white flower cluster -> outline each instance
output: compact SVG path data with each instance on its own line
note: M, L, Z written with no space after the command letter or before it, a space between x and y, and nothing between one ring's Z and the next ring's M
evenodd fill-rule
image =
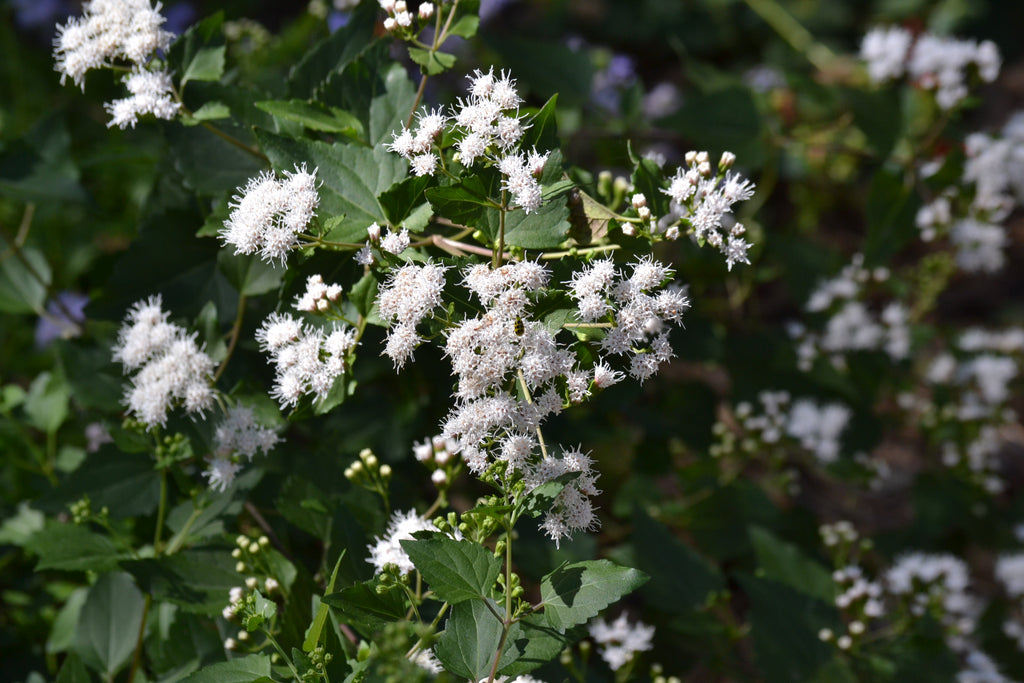
M1001 58L995 44L990 41L961 40L924 33L915 37L909 30L896 26L874 28L865 35L861 46L860 57L866 61L869 75L874 82L883 82L906 76L917 85L936 92L936 100L943 109L951 109L968 95L966 81L968 68L973 65L984 82L993 82L1000 71Z
M593 530L600 526L590 499L602 492L595 486L599 475L592 470L592 459L577 448L563 451L561 458L544 457L529 469L524 480L529 491L566 473L578 473L577 477L567 483L554 500L540 527L555 543L557 549L562 538L571 538L574 532ZM511 448L516 447L506 442Z
M92 0L83 4L83 13L81 17L70 19L67 24L57 27L54 55L56 60L56 70L61 73L61 84L69 77L84 89L84 77L88 70L102 67L115 60L125 60L142 67L157 50L167 50L174 36L161 28L166 19L159 13L160 3L153 8L148 0Z
M885 574L885 582L888 593L906 601L912 615L920 617L933 610L938 610L938 618L950 631L950 646L958 650L965 650L968 642L963 638L973 633L980 610L980 605L976 597L968 591L970 582L967 566L962 560L952 555L915 552L901 555Z
M230 486L241 467L239 455L250 461L260 450L265 456L281 440L274 430L260 425L256 420L253 410L249 406L237 405L232 407L215 431L216 451L203 475L209 480L210 487L223 492Z
M105 108L112 117L107 127L117 126L122 129L129 127L134 128L139 116L151 113L158 118L168 120L173 119L180 109L181 105L173 99L173 85L170 74L164 71L156 72L141 70L135 70L123 79L131 97L120 99L105 104Z
M529 213L537 210L542 204L541 186L538 181L548 157L548 153L516 151L525 130L517 111L521 101L514 80L505 72L495 77L492 67L486 74L478 70L472 75L467 100L461 100L448 117L439 109L418 114L415 131L405 127L399 133L392 133L393 141L387 148L409 160L415 176L433 175L440 161L436 145L446 128L457 135L457 159L464 166L469 167L476 163L494 164L504 175L502 189L512 194L511 203Z
M660 221L652 218L652 232L664 231L665 238L672 240L679 238L679 229L675 224L680 218L690 225L694 239L705 241L724 255L729 271L736 262L749 263L747 253L751 244L744 240L745 228L741 223L733 221L730 227L726 228L727 215L731 221L732 205L753 197L755 185L730 169L735 161L735 155L726 151L720 159L716 171L711 166L707 152L688 151L684 157L686 166L678 168L676 174L669 179L669 188L660 190L671 198L671 213Z
M978 132L968 135L964 142L966 158L962 175L958 182L941 190L936 198L919 209L915 220L923 240L930 241L940 234L947 234L955 250L957 266L968 272L994 272L1002 268L1009 239L1004 226L1000 225L1024 197L1024 112L1018 112L1007 122L999 136Z
M410 359L416 347L423 341L416 331L417 325L437 308L442 306L442 293L445 282L446 267L428 263L421 266L410 264L392 271L378 294L377 302L380 319L390 324L387 334L387 342L384 354L392 359L396 368L400 368Z
M113 348L113 359L121 363L127 371L137 371L126 391L125 400L129 413L151 428L156 425L165 425L169 409L180 404L187 412L201 414L213 405L214 393L211 385L214 363L197 344L194 335L190 335L184 328L168 322L169 314L162 310L162 300L159 295L136 303L130 310L118 334L118 338Z
M760 412L755 412L753 405L743 401L736 406L735 415L745 436L744 450L757 450L757 446L785 447L787 438L795 441L803 449L813 454L820 463L827 464L837 461L841 451L841 436L849 422L851 411L847 407L837 403L819 404L805 397L792 402L789 392L784 391L763 391L757 396L761 407ZM723 428L717 428L720 435L727 436Z
M305 292L297 298L295 305L296 310L304 312L317 313L326 312L331 306L339 300L343 291L341 286L335 283L326 284L321 274L315 274L308 277Z
M414 540L414 533L420 531L437 531L432 523L419 516L413 509L405 512L396 510L391 516L384 535L375 537L373 544L367 546L370 553L366 561L375 567L375 573L380 573L386 564L393 564L398 566L402 574L412 572L415 568L411 560L400 544L400 540Z
M596 260L573 274L569 283L569 293L577 303L579 318L586 323L610 323L612 327L601 341L600 348L604 353L612 355L630 355L629 375L642 382L657 373L658 369L673 356L669 340L669 324L681 325L682 315L690 306L689 299L681 289L661 288L673 278L673 270L649 257L643 257L633 264L631 274L618 269L610 259ZM608 383L618 381L614 375L606 375ZM602 372L608 373L607 367L601 364Z
M383 22L384 29L389 32L393 32L412 27L413 21L413 15L409 10L407 2L403 0L379 0L379 4L389 15ZM434 13L434 2L424 1L419 4L417 11L418 18L423 21L430 19Z
M334 383L335 379L345 372L346 357L358 342L356 331L346 324L336 324L328 331L304 324L291 315L274 313L266 319L256 335L261 350L270 354L272 363L276 366L275 386L271 395L278 400L282 407L295 406L304 394L311 393L320 401L325 399Z
M956 683L1013 683L1013 679L1008 678L1001 673L993 660L981 650L971 647L964 656L964 668L957 672Z
M413 447L413 453L416 460L428 467L434 468L431 477L433 483L438 486L442 486L448 482L447 465L452 464L458 453L458 447L456 443L438 436L434 436L419 443L415 443Z
M808 300L805 310L811 313L828 312L829 316L823 333L810 332L803 324L794 323L789 326L789 334L797 340L798 368L809 371L818 355L826 354L836 368L845 369L847 353L853 351L884 351L894 362L907 358L910 350L910 330L907 310L900 302L891 302L879 313L873 312L861 299L866 298L865 290L871 282L881 283L889 280L889 271L883 267L869 270L863 266L863 255L857 253L836 277L821 282Z
M907 414L909 422L919 424L941 436L938 446L942 463L948 467L964 467L968 476L992 494L1003 490L999 461L995 456L1005 440L1001 433L1002 429L1017 422L1016 412L1009 406L1013 396L1011 384L1020 375L1024 352L1024 330L1013 328L1002 331L990 331L972 328L964 332L951 350L940 353L930 360L924 372L924 385L930 392L914 394L905 393L898 396L898 404Z
M278 180L272 172L265 172L252 179L231 198L231 214L219 234L224 243L234 245L236 254L250 254L259 252L264 260L284 262L290 249L298 243L297 237L311 221L319 204L316 175L317 169L309 173L304 164L295 168L294 172L284 171L284 180Z
M1001 554L996 562L994 574L996 578L1002 585L1006 594L1012 599L1015 609L1011 609L1002 626L1003 633L1015 642L1019 650L1024 651L1024 552Z
M601 656L612 670L616 671L632 660L636 653L652 649L652 641L655 628L640 621L630 624L626 614L622 614L610 624L600 617L594 620L587 626L591 637L598 645Z

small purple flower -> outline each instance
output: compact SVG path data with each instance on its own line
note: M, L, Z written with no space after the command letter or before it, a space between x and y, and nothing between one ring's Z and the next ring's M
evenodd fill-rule
M165 8L162 12L166 20L162 28L176 35L181 35L195 22L198 17L198 13L195 7L189 2L181 2Z
M35 333L35 341L37 348L43 349L50 345L56 338L69 338L79 336L81 332L81 326L86 320L84 310L89 301L89 297L81 293L70 291L63 291L58 293L56 299L48 302L46 308L48 315L40 317L37 323Z
M346 12L333 11L327 15L327 22L328 30L332 33L345 26L349 23L350 18L350 14Z

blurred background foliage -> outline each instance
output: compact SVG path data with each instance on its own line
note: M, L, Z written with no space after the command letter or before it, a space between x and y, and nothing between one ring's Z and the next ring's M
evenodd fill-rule
M939 472L923 475L883 496L836 475L798 467L799 488L787 489L767 464L731 478L709 453L723 406L754 398L765 387L846 403L855 411L843 454L874 451L893 426L879 406L897 380L876 357L853 358L848 374L822 366L800 373L785 323L800 317L809 292L862 248L868 263L914 274L925 252L913 240L917 200L903 185L900 167L915 157L900 145L933 115L921 94L899 89L867 89L856 80L854 57L867 28L892 21L941 33L996 41L1005 62L1000 80L980 90L976 105L949 123L954 131L995 129L1024 102L1024 3L962 0L777 0L484 0L479 38L450 47L459 60L454 71L430 81L427 104L452 102L465 88L464 74L492 64L512 70L530 107L557 93L558 131L565 156L582 187L595 188L600 171L629 174L628 142L636 152L660 154L674 168L688 149L730 150L760 187L745 219L757 252L754 266L726 272L719 258L684 242L663 245L694 303L675 342L676 362L644 386L619 386L553 423L550 439L591 449L600 469L602 530L555 549L534 531L522 529L521 572L535 580L560 560L607 555L648 572L652 579L625 606L659 628L652 660L687 680L952 680L951 654L927 622L894 647L878 670L847 667L817 635L819 627L840 621L826 588L817 596L806 586L832 580L817 534L821 522L849 519L888 557L906 547L954 551L990 568L996 551L1013 545L1012 525L1024 521L1024 469L1018 442L1004 492L996 499ZM238 269L203 229L226 216L225 196L259 167L176 122L110 131L101 103L118 95L110 73L90 75L87 95L59 83L50 49L55 26L78 8L71 2L7 0L0 7L0 224L5 241L0 282L0 515L0 645L3 680L47 680L71 644L69 606L81 605L80 575L34 570L38 559L20 549L25 540L87 491L124 533L151 534L153 471L133 465L131 453L86 457L86 425L99 420L116 425L122 379L106 351L128 304L158 290L177 319L198 321L208 348L215 352L238 313ZM429 499L431 485L409 453L412 443L432 434L448 409L446 360L426 348L396 382L389 360L364 352L355 370L358 392L337 411L290 425L286 440L248 481L248 497L308 574L323 573L328 554L321 541L349 549L342 572L352 580L371 576L361 551L385 519L382 507L346 481L341 471L362 447L370 447L395 470L393 500ZM287 74L313 44L357 15L319 3L167 1L164 11L175 33L216 12L224 13L230 82L244 83L247 102L287 97ZM941 290L918 335L947 326L1018 324L1024 317L1024 224L1011 219L1007 268L983 279L957 276ZM258 293L299 291L307 273L347 282L354 270L320 254L249 296L240 348L225 381L256 394L272 380L252 335L273 304ZM1024 659L998 632L998 614L983 618L983 633L1007 671L1024 671ZM191 656L205 663L222 657L219 635L196 628ZM357 111L368 103L345 101L346 85L381 76L353 68L324 96ZM238 101L239 126L274 125L265 114ZM219 84L195 84L196 103L226 95ZM915 433L896 434L911 461L922 458ZM479 491L466 482L453 493L453 506L466 505ZM200 427L184 421L174 426L208 442ZM362 347L376 349L383 333L372 327ZM44 339L43 324L59 320L56 339ZM14 258L8 242L17 241L28 262ZM235 500L242 527L254 523ZM33 268L48 285L41 288L25 271Z

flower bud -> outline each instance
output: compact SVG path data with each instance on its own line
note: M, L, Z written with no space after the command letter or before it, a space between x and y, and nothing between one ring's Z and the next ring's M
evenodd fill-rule
M422 20L426 20L430 18L433 14L434 10L434 5L430 2L424 2L419 5L418 12L419 18Z

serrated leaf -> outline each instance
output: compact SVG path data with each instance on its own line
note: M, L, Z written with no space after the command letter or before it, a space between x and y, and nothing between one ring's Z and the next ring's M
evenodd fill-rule
M375 303L378 291L378 282L373 272L369 272L362 277L352 288L348 294L348 298L356 308L360 315L365 317L369 317Z
M363 3L351 13L348 23L313 46L292 69L288 78L288 89L291 96L303 98L314 97L331 75L343 73L349 65L361 56L376 40L374 33L379 6L375 6L370 3Z
M380 195L379 200L391 224L398 225L417 207L426 202L424 191L433 179L428 176L411 176L395 184Z
M340 620L356 627L365 634L369 634L387 624L404 618L407 607L401 590L392 590L382 593L376 593L378 583L374 580L366 582L355 584L335 593L324 596L323 601L338 610Z
M540 249L556 247L566 240L570 227L568 220L569 210L563 200L554 200L545 204L536 211L528 214L520 209L507 212L505 220L505 244L531 249ZM492 239L496 239L499 231L499 212L495 209L487 209L484 214L483 228Z
M449 672L474 680L487 679L501 640L503 628L502 621L495 615L503 610L491 599L486 603L482 600L471 600L453 606L444 631L434 648L435 654ZM511 628L499 661L499 670L512 664L522 654L516 642L520 639L521 630L516 622Z
M131 453L121 453L111 447L89 455L84 464L60 487L40 501L40 507L45 510L47 505L62 508L86 495L90 497L94 509L108 508L113 519L150 514L155 511L159 498L159 474L146 457Z
M428 188L424 193L436 213L458 223L466 225L472 225L487 206L491 204L488 188L478 173L465 178L459 183L455 185ZM497 212L492 209L496 216Z
M188 81L218 81L223 76L225 61L225 46L208 46L200 49L189 63L182 77L181 84L182 89Z
M205 667L181 680L180 683L254 683L265 680L271 680L271 664L270 657L266 655L249 655L244 657L225 662L219 662Z
M410 59L421 66L421 71L425 74L431 76L440 74L454 66L456 59L455 55L434 50L430 50L413 47L408 48Z
M305 163L318 169L317 177L323 182L319 189L321 215L344 215L344 220L329 236L331 240L355 243L365 241L365 230L372 222L387 223L387 218L376 196L405 176L406 162L397 155L389 153L382 146L371 149L356 145L292 139L257 130L257 138L276 169L290 170L297 164Z
M135 648L139 628L143 619L144 598L128 574L119 572L102 574L90 589L81 611L74 650L88 663L112 679L128 662Z
M168 556L121 561L122 568L133 576L141 587L156 599L177 605L186 611L212 616L219 615L225 604L225 597L232 587L238 585L239 579L232 560L222 549L190 549Z
M26 546L27 550L39 556L37 570L49 569L106 571L116 567L118 560L125 556L108 537L94 533L82 526L64 523L50 522L43 531L36 534Z
M556 119L558 94L553 94L538 111L529 118L527 122L529 126L524 133L521 145L524 149L528 147L535 147L541 151L558 149L559 145L557 131L557 124Z
M606 607L645 583L649 577L638 570L617 565L604 559L565 564L542 578L541 593L544 606L544 614L548 624L555 629L565 629L585 622Z
M412 110L416 90L403 67L394 63L385 74L385 93L374 98L370 106L370 144L377 145L391 140L391 133L399 130L406 122Z
M34 248L21 248L20 253L26 262L14 255L10 255L0 262L0 313L37 313L42 311L46 298L46 288L51 280L51 270L43 254Z
M522 654L514 662L499 669L498 673L511 678L524 674L555 659L562 651L571 646L587 634L586 628L581 626L563 630L550 627L542 614L531 614L518 622L520 628L515 644Z
M784 583L803 593L831 603L835 596L835 584L829 571L824 567L807 556L796 546L785 542L761 527L751 527L749 534L757 556L759 569L764 572L764 576Z
M361 137L363 133L362 123L352 114L339 108L326 106L319 103L296 99L290 100L271 100L256 102L255 106L275 117L299 123L309 129L331 133L342 133L352 137Z
M400 544L432 590L440 599L454 605L470 599L484 597L489 594L501 569L501 560L485 547L469 541L459 541L438 533L431 538L419 540L401 540Z

